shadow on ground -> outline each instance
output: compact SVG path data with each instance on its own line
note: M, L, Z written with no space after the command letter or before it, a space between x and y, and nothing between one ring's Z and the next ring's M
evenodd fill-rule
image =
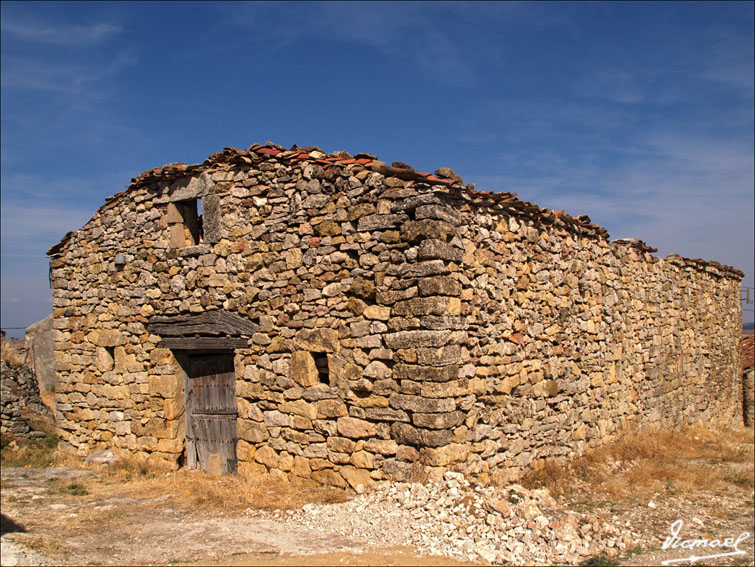
M21 532L27 532L23 525L20 524L11 518L5 515L0 513L0 535L5 535L6 533Z

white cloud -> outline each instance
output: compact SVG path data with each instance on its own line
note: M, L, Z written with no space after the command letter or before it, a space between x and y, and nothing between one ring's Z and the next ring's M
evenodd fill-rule
M94 61L71 63L55 63L40 56L24 56L2 55L2 80L3 88L45 91L68 95L102 97L109 81L124 69L136 64L136 59L130 51L122 51L113 55L111 59L105 63Z
M58 22L54 24L44 24L36 22L25 22L17 21L4 15L0 28L4 34L5 33L25 41L44 43L61 46L89 46L106 40L122 31L119 26L104 22L97 23L88 26L68 25Z
M10 204L4 201L1 213L2 235L2 255L28 255L44 257L47 250L56 243L69 231L76 230L84 225L87 220L92 217L96 209L66 205L31 203L25 205L17 204Z
M553 150L527 156L502 156L502 173L495 172L473 179L481 189L493 189L518 192L520 198L548 208L563 209L573 215L585 214L608 230L613 237L637 237L658 248L661 256L672 253L730 264L746 272L745 281L752 282L755 275L754 255L755 225L754 159L751 149L740 141L689 135L683 132L665 131L634 140L640 150L630 159L614 163L565 160L563 153ZM525 169L517 167L521 161Z

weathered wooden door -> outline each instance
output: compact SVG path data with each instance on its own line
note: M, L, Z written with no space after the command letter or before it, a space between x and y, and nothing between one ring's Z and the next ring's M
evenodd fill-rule
M186 361L186 463L189 468L199 468L206 470L214 468L213 462L218 460L222 473L231 473L236 471L237 464L236 451L237 438L234 358L232 353L220 354L189 354Z

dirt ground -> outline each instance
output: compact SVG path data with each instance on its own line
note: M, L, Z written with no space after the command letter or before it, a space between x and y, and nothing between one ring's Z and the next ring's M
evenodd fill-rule
M320 525L308 530L286 519L308 501L337 504L350 496L319 486L299 486L287 482L283 488L267 480L244 485L232 477L213 478L194 471L162 472L131 468L116 470L97 466L11 467L4 459L1 473L2 565L468 565L453 558L426 555L412 547L380 547L362 538L327 532ZM627 531L612 537L617 540L632 533L633 543L625 549L609 541L605 553L584 560L583 565L658 565L677 559L672 565L692 564L691 558L732 551L728 548L661 549L675 522L681 521L679 540L740 538L741 554L696 560L695 565L755 565L753 526L755 522L753 431L725 435L709 430L695 430L685 435L675 434L673 451L665 437L631 439L576 462L570 469L551 471L548 481L559 507L588 515L598 538L601 524L625 526ZM344 513L342 533L347 533L352 516ZM238 498L239 492L246 492L246 499ZM598 467L604 473L593 478ZM647 456L633 455L642 449ZM393 529L386 525L381 534Z
M144 497L111 485L97 486L97 475L89 471L65 467L43 469L2 468L2 565L62 564L67 565L103 564L114 565L340 565L463 565L467 564L447 558L422 556L410 548L370 548L363 541L338 535L300 531L292 534L280 521L281 513L252 510L231 513L189 509L177 503L181 499L178 493Z
M67 467L43 468L2 468L2 566L47 564L88 565L377 565L465 565L450 558L422 555L412 548L373 548L357 538L299 530L292 532L283 521L286 512L252 510L224 512L185 507L179 494L140 494L131 486L120 487L98 478L101 473ZM638 502L633 506L620 506L598 499L572 499L570 505L577 509L589 509L599 517L608 515L626 522L627 530L638 531L648 540L621 556L594 558L593 565L659 565L664 560L691 555L689 551L660 550L660 546L674 520L683 519L686 524L680 534L685 539L696 537L718 538L733 537L753 530L753 491L730 491L726 493L713 493L689 499L682 495L657 497L651 503ZM747 555L701 562L697 564L753 565L753 539L751 535L740 545Z

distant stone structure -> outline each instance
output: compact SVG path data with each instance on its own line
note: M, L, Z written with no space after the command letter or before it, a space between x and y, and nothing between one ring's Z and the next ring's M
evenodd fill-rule
M43 319L29 326L26 330L26 346L31 367L36 377L40 390L54 391L55 382L53 318L52 313Z
M743 394L743 402L744 424L749 427L755 425L754 415L755 415L755 335L747 335L742 338L742 372Z
M44 437L44 432L34 428L40 423L35 423L35 419L49 421L52 417L51 411L43 404L39 394L39 387L33 371L25 362L26 354L25 350L19 346L5 343L7 339L10 344L13 339L8 340L3 333L0 339L3 349L3 356L0 362L0 433L26 437ZM6 349L13 351L11 356L6 356Z
M428 175L396 161L390 167L371 154L325 153L314 147L285 149L270 143L241 150L229 148L196 165L171 164L142 173L126 190L111 197L87 224L51 248L59 436L83 454L103 448L172 464L223 470L272 470L346 487L387 479L437 478L449 468L486 480L514 478L549 458L570 456L611 437L625 426L675 425L696 420L727 422L742 419L740 270L714 263L678 257L656 258L642 241L631 239L608 243L608 233L585 217L574 217L517 199L515 194L477 191L447 167Z

